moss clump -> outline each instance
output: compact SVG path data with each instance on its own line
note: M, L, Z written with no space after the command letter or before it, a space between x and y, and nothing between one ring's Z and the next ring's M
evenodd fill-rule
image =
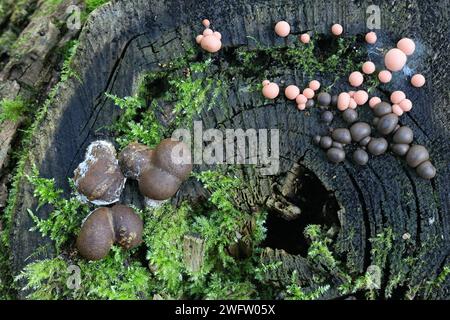
M251 243L253 253L250 258L242 260L235 260L228 252L228 247L236 242L236 236L244 227L250 216L237 208L233 201L236 188L242 183L235 178L231 178L217 172L206 171L201 173L196 176L211 193L207 203L193 207L186 203L179 208L175 208L168 204L152 212L151 217L146 223L146 233L145 242L148 248L147 256L158 280L156 289L159 294L175 298L203 298L215 299L219 298L240 299L259 298L264 292L258 292L257 287L261 285L255 276L255 269L260 265L258 244L265 238L265 230L263 226L265 219L265 213L256 214L256 227L247 240ZM192 272L186 268L186 264L183 260L183 237L188 234L195 234L205 241L204 252L204 261L199 271Z
M75 196L67 200L62 197L63 191L56 188L53 179L40 178L36 169L33 175L27 177L34 188L34 194L38 200L38 207L45 205L51 205L52 211L47 219L40 219L29 211L36 225L34 229L39 231L43 236L49 236L54 242L55 248L59 256L55 258L35 262L26 266L19 276L15 280L17 284L25 282L24 290L30 290L29 299L132 299L149 298L150 275L148 270L133 255L137 250L126 252L115 246L112 251L103 261L89 262L79 258L74 252L74 242L84 219L92 209L86 204L82 204ZM66 285L71 278L69 266L77 266L80 271L80 287L76 288Z
M377 289L372 284L373 279L369 273L369 270L365 273L361 275L356 273L345 265L337 255L332 240L322 229L320 225L308 225L304 232L306 236L311 242L306 255L316 269L315 281L316 288L307 295L314 297L319 294L321 295L327 292L332 282L332 278L340 280L337 286L337 290L343 295L353 294L358 292L365 293L366 298L374 299L378 294ZM300 291L302 298L304 292Z
M86 0L85 2L86 8L86 12L89 13L90 13L99 7L111 1L109 0Z
M55 187L55 180L40 178L37 170L35 167L32 175L26 177L34 187L34 195L38 200L38 205L37 210L44 205L52 205L52 211L47 219L40 219L30 210L28 210L36 226L31 231L38 230L42 235L51 237L49 238L54 241L58 254L62 250L63 246L67 241L72 239L74 234L77 234L81 225L82 219L87 216L90 211L89 206L80 202L74 195L69 199L65 199L61 197L63 191Z
M119 144L120 148L124 148L132 142L137 141L154 148L162 139L164 130L157 120L154 111L156 107L154 103L150 104L150 108L146 108L143 99L137 96L131 97L120 98L116 96L107 94L108 97L114 101L115 105L121 108L123 112L119 120L113 125L112 129L116 134L116 142Z
M149 73L145 75L141 81L135 96L122 98L106 93L107 97L113 100L115 105L122 109L122 114L111 129L116 137L116 141L122 149L131 142L137 141L152 147L156 146L163 137L167 137L175 128L191 128L194 118L199 115L202 110L206 110L219 104L219 94L225 90L224 81L205 73L212 60L201 62L192 61L192 52L166 66L163 71ZM168 105L172 106L170 114L165 111Z
M113 300L117 299L124 300L149 299L151 290L150 274L147 269L138 262L133 260L128 253L123 252L120 248L113 247L112 253L102 261L92 262L87 262L83 260L65 258L61 256L53 259L39 261L28 265L16 279L17 282L22 280L27 283L23 290L29 290L28 299L46 300L69 299L79 299L83 300L90 299L96 300L98 299ZM71 266L79 269L80 273L73 272ZM79 287L75 284L79 280Z
M16 121L18 121L25 113L27 109L27 105L25 101L19 96L14 99L6 99L6 98L1 101L0 102L0 123L7 120Z
M73 254L73 240L87 211L73 199L65 200L61 198L61 191L55 189L53 180L40 178L35 176L29 178L34 187L40 204L50 204L55 209L47 220L36 219L38 230L55 240L55 244L60 255L55 259L39 261L29 264L15 281L25 281L26 285L22 289L31 291L29 299L125 299L148 298L155 294L172 298L232 298L239 299L260 297L261 292L256 289L261 287L254 270L259 266L259 253L258 244L264 239L265 233L263 225L266 216L262 213L255 216L256 226L246 239L252 246L252 256L244 260L236 260L229 255L227 248L236 241L236 235L242 230L250 215L239 210L233 202L236 188L241 185L240 181L217 172L206 171L197 175L211 193L208 202L200 205L183 204L178 208L168 203L157 209L147 209L140 213L145 218L145 243L147 247L146 257L154 273L152 277L148 268L144 266L138 249L128 252L122 252L118 247L104 260L97 262L86 262ZM183 250L183 238L189 234L196 234L205 240L204 262L198 271L190 271L186 266ZM81 287L75 291L66 285L70 275L67 270L72 265L79 266L81 273Z

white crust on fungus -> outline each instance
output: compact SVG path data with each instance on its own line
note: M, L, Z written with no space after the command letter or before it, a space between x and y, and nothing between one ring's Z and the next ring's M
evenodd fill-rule
M144 197L144 202L146 206L146 207L151 208L158 208L162 206L162 205L168 201L169 200L162 200L162 201L150 199L151 198Z
M85 174L89 169L90 165L94 164L98 161L98 157L94 157L93 152L94 148L99 149L103 149L113 157L111 158L116 158L116 152L115 148L111 142L106 141L102 140L98 140L93 142L89 145L85 155L84 161L77 166L76 172L78 172L79 178L84 178ZM117 164L118 164L117 158L116 160ZM74 183L77 185L77 182Z
M77 178L74 183L77 188L79 187L79 182L84 178L90 167L96 163L100 158L100 157L94 155L95 153L100 154L108 154L115 165L120 168L116 150L113 144L110 142L102 140L98 140L93 142L89 145L85 154L84 161L79 164L79 166L75 169L74 173ZM105 206L113 204L120 201L120 197L125 186L126 182L126 176L122 182L115 191L115 193L109 201L101 200L89 200L88 197L78 192L75 194L78 200L83 203L91 203L98 206Z

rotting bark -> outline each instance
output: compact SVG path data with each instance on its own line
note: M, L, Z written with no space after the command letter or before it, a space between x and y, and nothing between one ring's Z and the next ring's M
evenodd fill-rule
M67 42L76 37L79 31L75 30L67 30L64 25L67 18L66 8L70 4L76 4L80 5L81 1L72 1L66 0L54 8L50 2L40 1L34 1L24 4L25 8L13 7L12 12L5 14L5 27L0 34L1 35L26 25L17 37L16 44L21 44L9 49L8 54L1 62L5 64L0 73L0 100L4 98L13 100L20 96L26 101L29 109L31 104L37 106L46 98L46 94L51 86L58 80L61 57L56 51L63 48ZM26 119L22 117L17 121L5 121L0 128L0 176L3 176L8 165L8 157L19 130ZM29 116L35 113L30 109ZM64 27L58 27L60 23Z
M227 112L218 109L204 110L200 116L205 128L276 128L280 130L281 171L277 177L260 176L252 167L243 167L240 176L249 183L240 198L250 207L267 206L266 202L273 194L273 184L277 185L284 197L283 178L291 180L289 170L296 164L300 164L319 180L323 188L334 197L341 209L336 212L340 227L337 240L340 253L357 272L363 272L373 261L371 239L388 227L397 235L409 233L412 237L407 241L398 237L387 261L384 285L399 271L403 254L416 252L430 243L428 251L420 258L427 262L417 267L410 285L415 286L438 274L449 261L450 219L450 165L448 90L449 76L444 67L448 61L448 1L433 4L424 1L398 2L382 3L382 42L391 47L402 36L412 36L418 45L417 53L409 62L409 66L426 75L428 85L421 90L414 90L403 80L394 83L414 102L414 109L400 120L415 131L415 141L428 147L438 172L437 177L431 181L422 180L399 159L389 154L371 160L365 169L355 166L348 160L337 166L327 162L324 153L311 144L312 135L326 133L324 125L319 122L320 112L316 109L302 113L283 99L267 104L258 92L250 93L239 89L244 80L237 74L227 93ZM62 86L45 119L34 136L25 169L27 173L35 163L44 177L54 177L59 185L69 190L67 179L81 160L88 144L98 138L109 138L104 128L112 123L121 113L104 95L105 91L121 96L133 95L139 78L144 72L160 70L162 65L184 54L186 49L194 46L194 38L201 31L200 21L207 16L223 35L224 52L240 46L256 47L250 36L264 46L290 44L274 35L272 28L276 21L284 19L292 23L294 32L313 30L318 33L327 33L330 25L339 21L349 35L365 33L365 11L370 1L305 1L301 3L294 1L179 1L149 2L145 0L116 1L99 9L91 15L80 37L80 47L74 61L75 69L84 81L71 80ZM41 235L28 231L33 224L26 210L37 207L30 185L24 180L20 187L11 238L13 269L16 274L31 260L26 260L42 243ZM281 70L275 80L303 84L310 80L299 70ZM305 187L299 201L308 207L308 200L317 196ZM439 294L440 298L449 298L450 284L448 278ZM309 278L303 265L293 267ZM36 212L44 218L48 213L44 207ZM181 190L183 195L194 182L190 182ZM301 257L288 257L294 261L303 261ZM276 260L283 260L276 254L270 255ZM332 90L344 88L341 84Z

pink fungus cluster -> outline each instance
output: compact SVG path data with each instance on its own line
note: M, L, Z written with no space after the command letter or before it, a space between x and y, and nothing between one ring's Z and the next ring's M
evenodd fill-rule
M211 53L215 53L219 51L222 47L222 41L221 43L222 36L220 32L214 31L210 28L210 21L207 19L203 19L202 23L205 28L202 34L197 36L196 39L197 44L198 44L206 51Z

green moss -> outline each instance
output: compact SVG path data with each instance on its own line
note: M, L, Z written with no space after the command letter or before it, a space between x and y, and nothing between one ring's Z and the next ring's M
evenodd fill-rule
M0 55L8 54L9 51L13 45L17 38L17 35L13 32L11 30L7 30L1 34L0 37Z
M45 205L52 205L52 211L47 219L39 219L29 208L29 212L35 224L33 231L38 230L43 236L49 236L54 242L58 255L68 240L72 240L78 232L81 226L82 221L88 214L90 210L89 206L81 203L77 197L73 196L69 199L60 198L63 191L56 188L54 179L45 179L39 177L39 173L35 167L32 175L27 177L34 189L34 195L38 201L38 206L36 210Z
M350 269L346 265L337 255L335 249L332 245L332 241L319 225L310 225L305 228L305 235L311 242L308 248L308 252L307 257L317 269L316 280L318 287L308 294L316 295L324 292L324 288L328 287L330 283L330 276L339 279L341 283L338 286L339 292L344 295L351 294L358 292L365 292L367 298L375 299L378 293L371 285L371 277L367 272L362 274L356 274ZM303 298L304 291L297 292Z
M107 97L113 100L116 106L120 107L123 111L122 115L113 126L112 130L116 135L116 141L119 145L122 148L135 141L145 144L151 147L155 147L160 142L163 135L163 129L157 120L154 111L156 107L153 103L149 108L145 108L144 100L138 97L130 97L120 98L113 95L107 94Z
M393 247L394 236L393 232L391 228L386 228L382 232L378 234L373 238L370 239L372 247L371 249L372 263L383 269L386 265L388 257Z
M3 214L0 218L4 229L0 233L0 296L5 296L10 297L15 295L15 286L12 281L9 264L9 256L10 252L9 243L9 236L11 228L12 218L14 212L17 208L18 191L25 178L25 170L27 162L30 158L30 150L33 139L42 122L47 114L48 109L54 101L55 97L64 84L67 78L58 82L52 89L43 105L35 108L39 110L33 114L34 121L29 127L22 130L23 137L18 151L13 158L17 161L14 168L13 177L10 188L6 207Z
M80 82L82 82L81 78L78 73L74 70L72 65L74 57L76 53L78 48L79 42L78 40L72 40L67 42L67 43L62 50L62 52L64 59L63 66L62 66L60 78L62 82L64 82L71 78L75 78Z
M111 129L116 137L116 141L122 149L131 142L137 141L153 147L157 145L161 139L168 136L177 128L191 128L195 117L203 110L207 110L217 105L219 96L225 89L225 84L223 80L215 78L204 73L212 61L199 62L191 61L191 52L187 55L169 64L161 71L148 73L142 79L134 96L122 98L106 93L107 97L113 100L115 105L124 111ZM168 104L172 106L172 120L168 126L161 123L162 112Z
M221 173L208 171L196 175L211 193L208 203L193 207L186 202L177 208L168 203L156 209L148 209L139 213L145 218L145 243L147 247L147 258L155 277L151 277L149 270L141 264L139 257L135 255L139 249L127 253L116 247L106 259L96 262L87 262L71 254L73 241L67 241L75 235L87 211L73 199L65 200L61 198L61 191L56 189L53 180L40 178L35 174L29 178L33 185L35 194L39 201L39 205L52 205L53 211L47 220L36 219L37 229L57 242L57 246L61 255L54 259L39 261L29 264L15 280L25 281L26 285L22 290L31 290L28 298L33 299L138 299L148 298L157 293L165 297L180 298L226 298L245 299L258 297L260 293L256 289L259 282L254 272L259 263L259 251L256 246L266 237L263 225L265 214L256 215L256 227L253 233L248 236L253 248L253 256L245 260L234 260L227 252L227 247L236 241L236 233L242 229L248 215L236 208L233 202L236 188L242 183L235 178L231 178ZM187 269L184 259L183 246L184 235L195 233L205 240L204 264L199 271L193 272ZM71 265L77 265L81 271L81 287L77 290L70 289L66 284L70 276L68 270Z
M61 196L63 192L55 187L53 179L46 179L38 177L38 173L35 169L32 175L27 177L33 187L35 196L38 200L38 207L45 205L50 205L52 210L47 219L40 219L29 211L36 225L32 230L37 230L44 236L49 236L54 242L57 253L61 255L54 259L42 260L27 265L21 274L16 278L16 282L23 279L27 285L21 289L32 291L27 298L34 299L130 299L148 298L150 282L150 276L147 268L143 267L140 262L133 260L131 256L135 250L130 252L125 252L119 248L114 248L109 256L102 261L90 262L75 257L69 258L68 253L73 250L72 246L81 226L83 220L90 211L89 206L80 202L76 197L65 199ZM66 285L70 276L69 269L71 265L79 266L81 273L81 287L77 290L72 289Z
M226 297L232 299L257 298L261 293L256 292L256 287L259 282L255 275L254 270L260 264L257 246L265 238L265 230L263 226L264 214L256 215L256 228L248 240L252 243L254 253L251 258L242 261L233 259L227 252L227 247L236 242L236 233L242 229L248 215L236 208L232 199L235 194L236 186L240 183L237 179L228 177L220 173L207 171L196 176L212 194L207 203L202 206L191 207L187 202L176 208L169 204L155 210L151 213L151 217L146 223L146 237L145 242L148 248L147 256L158 280L157 287L157 292L166 296L177 298L221 298ZM183 257L183 241L184 235L194 234L205 240L204 263L199 271L193 272L187 270Z
M87 13L89 13L93 11L99 7L111 1L109 0L85 0L86 9Z
M108 257L101 261L91 262L87 262L83 260L65 258L61 256L50 260L43 260L27 265L18 277L16 277L16 281L23 280L28 284L22 290L29 290L28 299L46 300L69 299L88 299L125 300L150 299L149 293L151 292L150 275L147 269L142 266L139 262L130 260L130 254L123 251L119 248L114 247L112 251ZM71 272L70 266L74 266L78 267L80 272L79 276L80 284L79 288L68 286L75 274Z
M27 109L27 103L19 96L14 99L3 99L0 103L0 123L7 120L16 121L18 121L25 113Z
M330 285L320 286L313 290L309 290L309 292L305 292L305 289L304 289L298 285L298 274L295 270L292 275L291 283L286 289L286 300L315 300L319 299L330 289Z
M36 6L36 1L23 0L19 0L14 2L14 6L10 20L12 24L18 27L22 25L26 22L28 16L35 10Z

